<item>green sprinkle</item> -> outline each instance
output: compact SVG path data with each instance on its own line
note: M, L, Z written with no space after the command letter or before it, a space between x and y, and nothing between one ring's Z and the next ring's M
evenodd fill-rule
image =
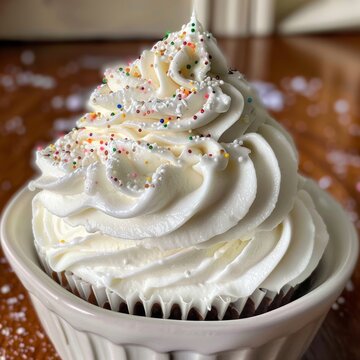
M166 124L162 125L165 127L163 128L167 128L168 125Z
M116 114L113 112L109 115L114 116Z
M195 25L195 23L190 24L194 27Z
M153 146L151 145L149 145L149 149L152 150L153 148Z
M120 66L119 71L123 71L123 68L121 67Z
M116 148L111 149L113 150L114 153L116 150Z
M103 84L107 84L107 79L105 78L103 78L102 81Z
M131 74L128 72L127 71L126 76L129 76Z
M251 103L253 101L252 97L248 97L247 99L248 103Z
M195 29L191 29L191 32L195 32Z
M172 45L176 45L175 44L172 40L170 44Z
M197 61L196 59L195 64L198 64L198 60Z
M187 69L191 69L191 65L189 64L187 65L186 66Z
M76 165L76 161L73 161L73 164Z
M189 136L189 140L193 140L193 137L191 136Z

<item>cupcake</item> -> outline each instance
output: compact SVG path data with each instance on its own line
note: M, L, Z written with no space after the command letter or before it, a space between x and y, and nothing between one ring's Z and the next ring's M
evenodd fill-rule
M78 120L77 127L36 154L36 163L42 174L30 184L30 190L37 190L32 201L32 224L36 251L46 272L69 291L89 302L112 311L168 319L197 320L224 320L255 316L280 307L308 292L316 278L315 272L327 246L329 234L306 182L298 173L298 156L290 135L266 111L248 83L238 71L229 69L213 35L205 31L194 16L179 32L170 33L130 64L107 69L102 84L95 89L89 101L90 111Z

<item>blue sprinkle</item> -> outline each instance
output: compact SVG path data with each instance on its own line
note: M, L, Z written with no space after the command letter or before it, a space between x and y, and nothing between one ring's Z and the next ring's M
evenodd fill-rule
M164 123L164 119L160 119L160 123Z
M117 108L121 109L123 107L121 106L123 105L119 104L118 103Z

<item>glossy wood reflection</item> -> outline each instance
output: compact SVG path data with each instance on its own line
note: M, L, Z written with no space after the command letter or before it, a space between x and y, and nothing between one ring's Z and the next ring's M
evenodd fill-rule
M220 45L224 50L231 66L239 69L257 86L267 106L276 118L287 127L294 137L299 150L302 173L315 179L342 202L359 229L360 170L360 35L344 35L340 36L254 39L220 39ZM17 44L1 43L0 72L0 203L1 209L13 193L35 174L32 164L33 152L37 146L45 144L73 125L74 121L83 111L83 104L92 88L101 82L102 65L135 58L149 42L136 42L100 43ZM51 359L57 357L56 353L41 327L24 290L1 253L0 262L0 358L13 359ZM303 359L360 359L360 267L358 266L353 278L327 317L318 335L305 355Z

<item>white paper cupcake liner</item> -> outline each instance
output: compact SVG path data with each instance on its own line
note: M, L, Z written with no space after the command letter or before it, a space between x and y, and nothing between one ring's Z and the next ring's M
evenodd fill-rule
M285 285L279 293L264 289L257 289L251 296L242 298L232 302L228 299L221 297L216 297L209 308L205 305L198 301L194 301L186 302L180 297L172 299L170 302L164 302L160 296L155 295L148 299L141 299L138 295L133 295L123 299L117 294L105 287L97 287L83 280L79 277L69 271L55 272L51 269L44 257L38 254L45 272L63 287L86 301L103 308L118 312L127 313L135 315L168 319L195 320L227 320L236 319L258 315L284 305L293 300L302 284L293 287L289 285Z

